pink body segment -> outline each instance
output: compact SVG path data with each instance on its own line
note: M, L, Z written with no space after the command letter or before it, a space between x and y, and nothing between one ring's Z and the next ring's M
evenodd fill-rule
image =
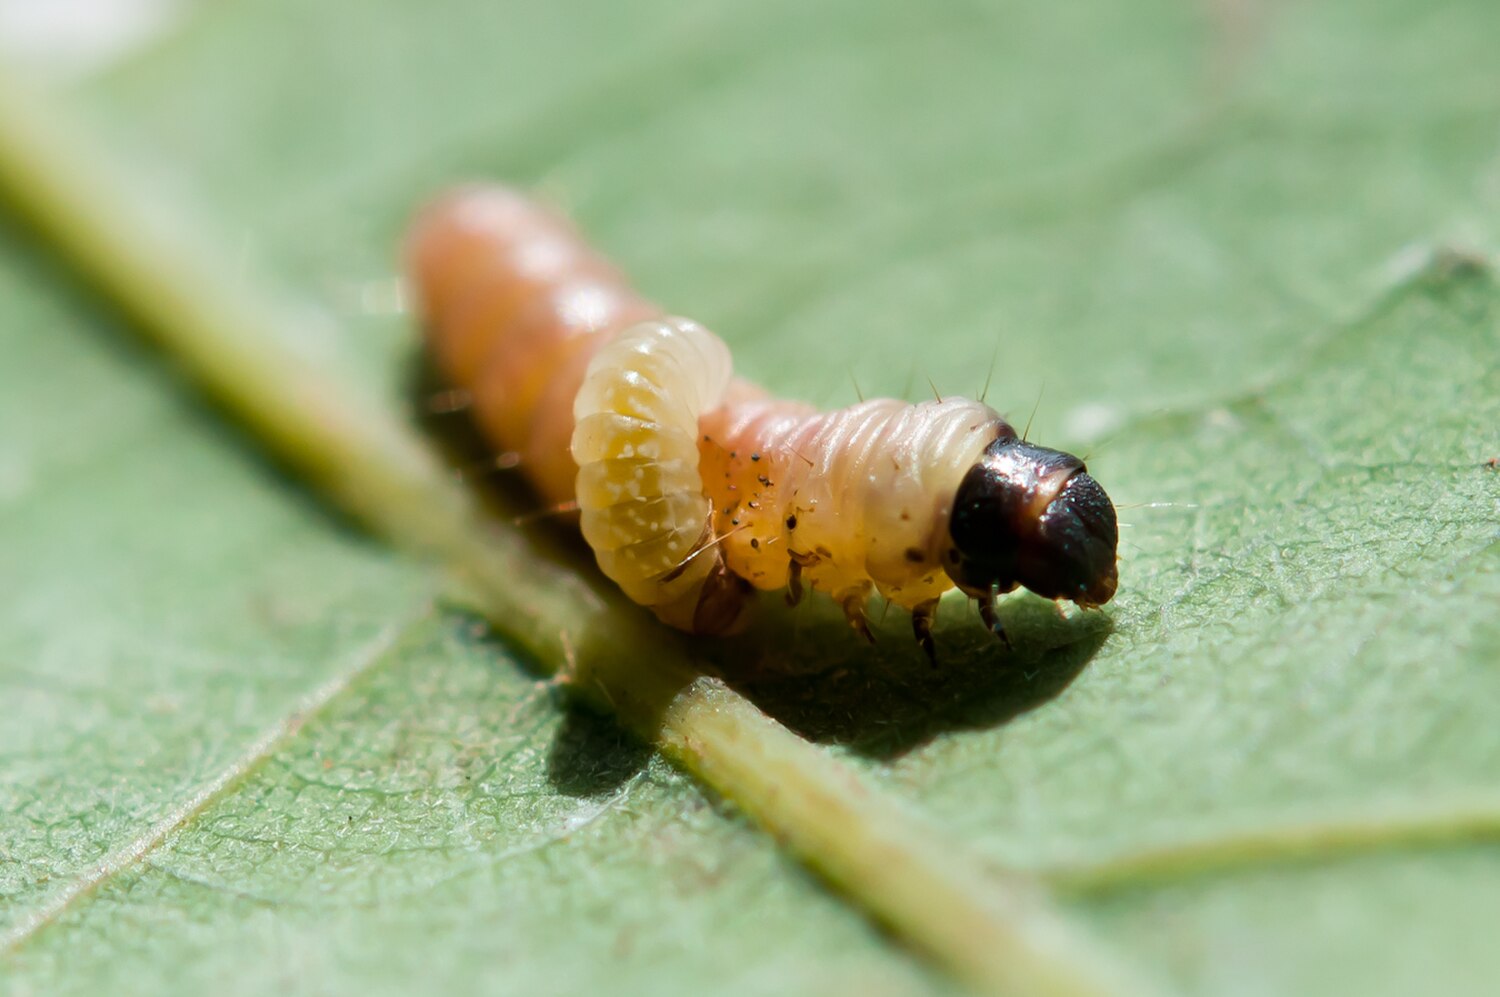
M477 425L500 450L517 454L531 484L552 504L572 500L577 469L569 452L573 404L588 363L599 347L631 324L662 315L662 310L636 294L616 269L590 248L564 219L522 195L498 186L458 188L437 200L419 216L408 239L408 265L432 356L443 377L471 394Z

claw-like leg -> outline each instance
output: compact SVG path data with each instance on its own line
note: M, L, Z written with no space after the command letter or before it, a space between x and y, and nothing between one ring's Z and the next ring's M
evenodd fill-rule
M795 606L799 604L803 596L803 588L801 575L802 571L802 565L800 561L792 559L789 566L788 583L786 595L786 601L789 606Z
M876 643L867 621L866 608L869 593L867 589L859 589L842 596L839 600L850 626L872 646Z
M988 596L979 599L979 609L981 618L986 627L1010 650L1012 646L997 612L998 591L991 591Z
M917 605L912 611L912 623L914 635L934 667L938 664L932 632L933 625L939 603L937 598Z

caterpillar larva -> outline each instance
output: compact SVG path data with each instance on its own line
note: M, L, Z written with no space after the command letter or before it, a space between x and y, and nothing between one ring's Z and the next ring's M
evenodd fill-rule
M914 404L882 398L830 412L766 396L761 389L733 377L724 342L694 322L668 316L638 294L562 220L523 196L503 188L472 187L445 194L418 218L408 246L411 272L433 357L446 378L472 395L477 423L495 445L516 455L531 484L551 502L577 500L584 534L604 571L627 595L675 627L699 633L728 633L740 619L752 589L785 589L794 603L806 586L833 595L856 630L869 637L864 610L872 590L912 612L914 633L929 655L938 597L955 585L978 602L984 622L1003 639L994 600L1017 587L1089 608L1108 602L1116 589L1117 524L1113 505L1077 457L1026 442L992 408L959 397Z

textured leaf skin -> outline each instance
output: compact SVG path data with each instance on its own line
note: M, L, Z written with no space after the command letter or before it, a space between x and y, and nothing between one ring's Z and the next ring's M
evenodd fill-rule
M562 202L658 299L719 329L757 379L825 403L922 384L974 393L998 344L991 399L1021 422L1041 392L1033 436L1082 450L1120 504L1127 523L1121 594L1106 616L1064 622L1024 597L1005 609L1021 652L1005 660L952 605L939 632L947 668L930 674L892 618L875 653L852 643L827 608L769 618L723 655L759 702L802 732L833 743L993 858L1025 868L1096 859L1135 847L1450 791L1495 790L1500 764L1500 477L1483 462L1500 454L1500 290L1485 266L1442 249L1494 250L1500 179L1500 11L1491 3L1307 3L1240 16L1234 4L814 5L555 4L528 14L474 2L286 3L204 4L164 43L71 94L71 105L160 198L192 212L235 253L327 307L339 332L324 347L404 404L412 335L404 319L365 307L394 271L394 246L410 209L440 184L476 174L536 185ZM679 776L593 721L569 717L505 650L432 606L436 580L326 515L12 232L0 255L0 932L16 929L92 868L192 800L278 723L294 728L221 797L19 946L0 971L17 991L400 990L417 981L466 989L569 993L606 984L666 990L921 992L944 986ZM1499 975L1500 851L1479 844L1270 866L1072 899L1069 910L1189 993L1482 993ZM303 726L294 721L306 695L343 675L349 684Z

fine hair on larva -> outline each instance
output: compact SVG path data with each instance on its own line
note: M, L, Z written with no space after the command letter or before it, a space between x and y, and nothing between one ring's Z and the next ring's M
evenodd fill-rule
M560 216L514 190L474 185L445 193L420 214L408 239L408 265L432 359L446 381L471 395L477 425L497 449L515 455L530 484L550 503L577 503L582 531L604 573L632 599L680 630L712 634L732 632L743 620L753 590L783 589L794 603L807 587L833 596L856 631L869 637L865 610L872 591L911 611L915 637L932 656L931 628L939 597L955 586L977 601L986 626L1004 640L994 601L1017 587L1088 608L1106 603L1117 588L1115 508L1079 458L1030 443L984 403L955 397L915 403L879 398L829 412L771 396L733 374L729 350L718 337L692 320L671 316L644 298Z

